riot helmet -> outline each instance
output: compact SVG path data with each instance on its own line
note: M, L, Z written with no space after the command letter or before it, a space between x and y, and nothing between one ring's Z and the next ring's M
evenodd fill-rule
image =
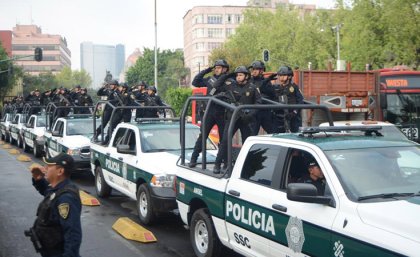
M152 90L155 94L157 91L156 87L152 85L153 86L149 86L148 85L147 90Z
M247 67L243 66L239 66L235 69L234 73L236 74L239 73L243 73L247 75L249 75L249 69L248 71Z
M277 74L281 76L293 76L293 69L292 71L291 67L287 66L281 66L278 71Z
M229 65L226 60L222 59L218 59L220 60L216 60L214 64L214 66L219 66L227 68L227 72L229 69Z
M265 66L264 62L257 60L253 62L252 63L249 67L251 70L251 68L254 69L263 69L261 70L265 71Z

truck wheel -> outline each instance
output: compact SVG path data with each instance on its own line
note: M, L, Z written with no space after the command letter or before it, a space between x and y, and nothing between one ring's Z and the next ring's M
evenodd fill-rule
M29 152L30 151L30 147L27 145L25 140L23 140L23 144L22 142L23 146L24 152Z
M196 256L201 257L215 257L220 256L222 245L218 238L212 221L207 209L198 209L193 215L191 220L190 233L190 240Z
M146 185L147 184L141 184L137 192L137 209L139 218L142 223L147 225L152 223L156 217L154 212L153 211L153 203L152 203L150 194L149 190Z
M95 186L96 192L98 196L104 198L108 197L111 193L112 189L106 182L103 177L103 175L102 170L100 166L97 166L95 169Z
M9 135L9 142L12 146L13 145L15 144L15 140L13 139L12 135Z
M46 144L44 148L45 150L45 154L46 158L51 158L52 157L50 153L48 145Z
M41 150L39 145L38 145L35 140L33 143L33 152L35 157L37 157L37 158L42 156L42 150Z
M18 135L17 142L17 146L20 148L24 147L23 146L23 144L21 136Z

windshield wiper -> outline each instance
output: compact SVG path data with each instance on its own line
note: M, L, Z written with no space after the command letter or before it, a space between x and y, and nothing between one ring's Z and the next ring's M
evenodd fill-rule
M386 198L404 197L412 196L415 194L413 193L385 193L387 194L382 194L370 195L358 197L358 201L368 200L369 199L381 198L388 199Z

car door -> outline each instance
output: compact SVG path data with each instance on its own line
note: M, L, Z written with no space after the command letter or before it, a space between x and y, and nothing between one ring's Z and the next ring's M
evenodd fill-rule
M282 171L283 160L279 157L284 156L282 147L270 144L253 144L249 150L245 160L239 177L232 176L229 181L226 192L225 207L226 225L230 243L236 250L250 256L273 256L270 251L270 241L284 240L283 226L287 219L285 215L273 208L273 192L279 187L281 174L277 171Z
M278 225L280 232L277 239L270 241L271 256L330 256L334 252L331 240L332 236L331 230L334 221L338 213L338 198L334 195L328 179L328 174L325 172L327 168L321 160L322 154L309 148L293 146L295 147L281 146L288 151L283 151L285 163L279 189L273 191L270 196L271 200L270 204L282 214L281 219ZM323 172L325 177L325 191L324 196L329 196L332 200L330 205L314 203L299 202L288 200L286 191L288 183L292 183L292 177L296 174L303 176L308 170L309 162L314 160L316 161ZM296 171L291 170L297 165L293 165L293 155L297 150L304 157L299 161L304 170Z
M24 132L24 137L25 143L31 147L33 147L33 134L30 132L34 130L35 121L35 117L33 116L28 120L27 125L27 126L23 128Z
M49 140L48 141L48 150L51 156L55 156L59 154L60 153L62 148L61 145L60 145L63 134L64 125L64 121L60 120L58 120L55 125L52 131L54 133L56 133L60 136L53 136L51 133L51 136Z
M140 150L139 143L139 136L134 129L127 129L127 132L123 140L123 144L128 145L130 150L135 151L129 154L125 154L119 153L118 157L122 163L121 176L121 186L128 193L126 194L135 199L136 197L136 193L137 187L135 182L137 178L135 177L137 173L135 171L135 167L137 167L138 161L137 154Z
M109 147L106 148L105 157L105 169L108 175L107 176L114 187L118 187L118 190L122 190L121 186L122 184L121 180L121 176L122 162L123 158L120 153L117 152L117 146L123 143L124 138L127 133L127 128L120 127L116 132Z

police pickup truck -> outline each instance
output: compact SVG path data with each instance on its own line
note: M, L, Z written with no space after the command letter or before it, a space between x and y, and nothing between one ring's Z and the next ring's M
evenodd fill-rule
M91 170L95 177L96 192L99 197L106 197L110 195L112 188L137 201L138 218L144 224L150 224L162 213L169 212L176 209L176 204L174 186L174 164L179 157L180 150L179 135L179 121L167 119L142 120L144 121L118 124L114 131L108 144L92 143L91 148ZM190 124L186 129L186 147L191 152L200 131L198 127ZM214 160L214 152L212 156L210 151L215 151L216 147L209 141L207 149L209 154L207 158Z
M9 127L12 120L12 114L10 113L4 113L4 114L1 120L0 125L0 131L1 139L7 142L10 140L10 136Z
M56 119L51 129L47 129L44 134L45 139L44 150L47 157L53 157L62 152L66 153L72 156L74 160L76 170L85 170L90 168L90 141L93 135L91 128L93 125L93 120L92 115L85 115L82 114L78 115L70 115Z
M222 244L245 256L333 256L337 257L354 256L418 256L420 247L420 226L418 220L420 213L420 146L408 140L393 141L376 133L382 127L351 127L371 132L360 135L342 133L346 128L325 127L307 128L298 133L279 134L249 137L241 149L234 165L228 164L230 168L220 175L215 175L209 169L189 168L181 158L177 166L176 193L179 212L184 223L189 226L192 246L197 256L219 256ZM228 158L232 159L230 148Z
M15 142L18 147L23 147L23 139L22 128L23 128L25 123L26 123L25 115L21 113L18 113L14 115L10 124L9 127L10 134L9 141L11 144L15 144Z
M25 152L29 152L29 151L33 150L35 157L40 157L43 153L45 141L44 135L46 128L45 115L38 115L32 114L29 118L26 124L22 129L23 139L23 148Z

